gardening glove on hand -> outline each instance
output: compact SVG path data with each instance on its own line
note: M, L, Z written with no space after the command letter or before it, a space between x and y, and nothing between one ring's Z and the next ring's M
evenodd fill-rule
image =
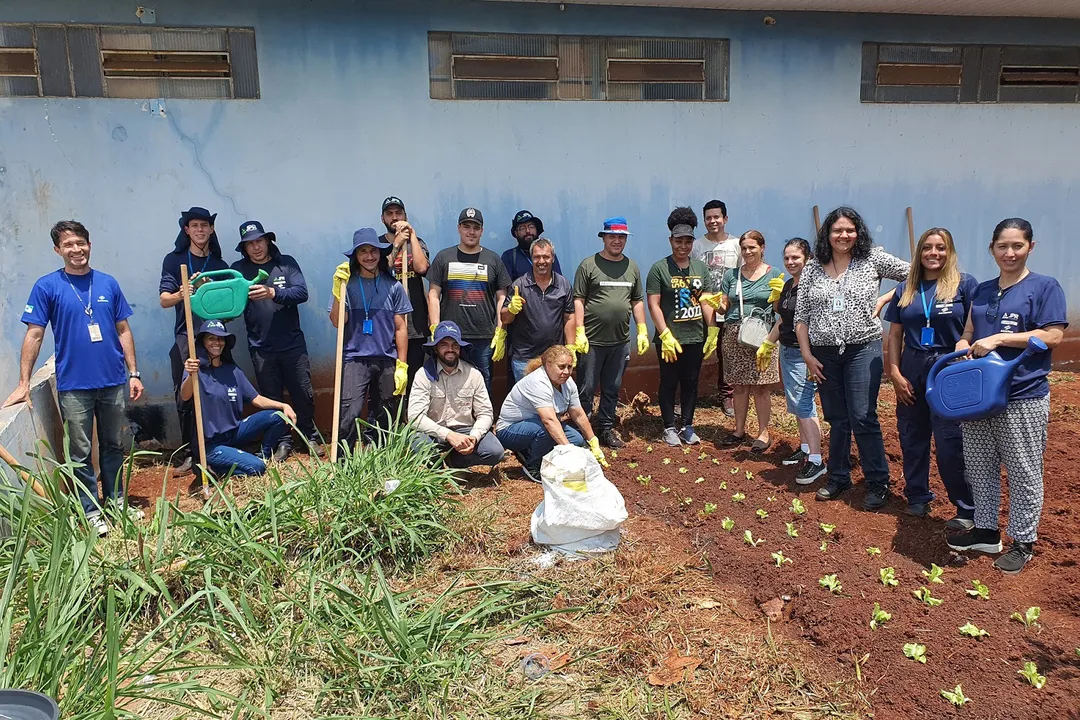
M394 395L399 396L404 394L407 386L408 378L408 367L407 363L401 360L395 360L394 381L395 385L394 390Z
M716 351L718 342L719 327L715 326L707 328L707 337L703 349L703 360L707 359Z
M756 365L759 373L764 373L770 364L772 356L775 350L776 344L767 340L765 340L756 352Z
M490 344L492 351L492 361L499 361L504 357L506 349L506 330L503 328L496 328L494 336Z
M637 334L636 341L638 354L641 355L647 352L650 344L649 341L647 327L645 323L637 323Z
M603 467L608 468L610 467L599 444L599 439L594 435L588 442L588 446L593 456Z
M587 354L589 351L589 342L586 335L584 327L577 327L575 335L575 350L580 354Z
M515 287L513 296L508 303L507 309L513 316L519 314L525 305L525 299L520 296L520 288Z
M350 263L346 261L337 266L333 277L332 288L333 297L340 302L341 298L342 287L350 280Z
M431 324L429 327L429 332L433 337L436 328L439 324Z
M714 310L718 310L721 302L722 293L713 293L703 292L699 297L699 304L704 303L710 305Z
M678 354L682 352L682 347L674 337L669 328L663 331L659 337L661 344L661 355L664 361L670 363L677 362Z
M771 291L768 297L767 302L771 304L779 299L785 283L783 273L781 273L779 277L771 279L768 283L768 285Z

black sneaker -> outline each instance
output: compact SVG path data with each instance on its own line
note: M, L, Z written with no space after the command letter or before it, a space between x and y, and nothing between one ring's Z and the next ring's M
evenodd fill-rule
M539 465L530 466L528 465L522 464L522 470L525 476L530 480L537 483L541 483L541 471Z
M1012 575L1018 574L1033 557L1033 544L1014 541L1009 551L999 557L994 563L994 567L1006 574Z
M611 428L602 429L598 436L600 444L606 447L614 449L619 449L625 447L625 442L622 440L617 431Z
M788 466L800 464L809 456L799 448L790 456L782 460L782 465Z
M811 484L827 473L827 466L823 463L813 463L807 460L796 476L795 482L800 485L807 485Z
M947 535L946 540L948 546L954 550L963 551L974 551L988 553L1000 553L1002 548L1000 532L996 530L974 528L965 532Z
M974 521L972 517L962 514L962 512L958 512L957 515L946 523L946 529L955 532L963 532L971 530L975 527Z
M828 501L837 499L842 494L852 487L850 480L840 480L831 477L825 487L818 490L815 497L820 501Z
M862 505L863 509L869 511L875 511L879 510L885 506L888 500L888 487L883 485L873 485L868 487Z
M916 517L924 518L928 516L930 511L929 503L910 503L906 509L907 514Z

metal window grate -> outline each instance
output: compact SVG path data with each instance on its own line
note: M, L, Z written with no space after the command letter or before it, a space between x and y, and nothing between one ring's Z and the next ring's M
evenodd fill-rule
M136 26L39 25L0 25L0 96L33 96L206 99L259 98L259 87L254 31L249 28L171 28Z
M430 96L434 99L541 100L638 100L727 101L728 83L728 41L717 39L642 38L430 32L429 37Z

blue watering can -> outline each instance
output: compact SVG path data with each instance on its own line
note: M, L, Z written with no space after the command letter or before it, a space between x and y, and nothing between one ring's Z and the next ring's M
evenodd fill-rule
M1046 343L1032 336L1023 352L1011 361L1006 361L996 352L991 352L985 356L950 365L951 361L967 354L966 350L957 351L942 356L934 363L927 377L926 399L931 411L945 419L959 422L980 420L1000 414L1007 405L1011 380L1019 365L1032 354L1047 352Z

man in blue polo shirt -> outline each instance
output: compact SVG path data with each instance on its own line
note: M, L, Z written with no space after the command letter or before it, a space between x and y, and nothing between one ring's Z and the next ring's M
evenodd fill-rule
M502 252L501 259L512 281L516 280L529 272L532 268L531 250L533 242L543 236L544 230L543 222L528 210L521 210L512 218L511 233L517 242L515 246ZM558 258L554 255L553 262L553 271L561 275L561 268Z
M228 264L221 258L221 247L214 228L216 215L201 207L193 207L182 213L178 221L180 228L172 251L164 257L159 285L161 308L175 308L174 344L170 351L170 365L184 451L184 458L178 472L188 472L192 466L192 449L195 444L195 420L193 403L181 401L178 390L183 379L184 363L188 356L187 337L181 285L181 266L186 264L193 287L198 285L197 276L205 272L228 269ZM193 328L199 328L205 319L193 314Z
M319 434L314 424L314 404L306 339L300 325L298 306L308 300L308 289L300 267L292 256L282 254L277 246L275 232L266 232L259 221L253 220L239 225L240 241L235 248L243 258L231 265L247 279L252 281L261 269L267 273L266 280L250 287L244 316L249 350L260 394L275 401L283 402L286 389L297 416L297 426L318 453ZM291 449L291 438L287 435L283 446L286 453Z
M554 246L546 237L534 241L531 248L531 270L513 282L501 310L501 320L509 327L511 335L510 366L513 384L517 382L525 375L525 368L529 361L538 357L551 346L557 344L575 345L575 332L573 291L569 281L553 270Z
M2 406L29 402L30 378L41 348L46 326L52 325L56 360L56 381L61 415L69 438L69 460L74 463L80 501L90 527L102 536L109 530L100 508L119 508L124 499L121 474L124 458L123 436L126 398L137 401L144 391L137 368L134 342L128 319L133 314L115 278L90 267L91 245L88 230L78 221L61 221L50 230L55 252L63 259L64 267L35 281L21 320L28 326L21 349L19 385ZM102 501L98 501L98 483L92 463L92 441L95 417L98 424ZM136 519L143 513L130 509Z

